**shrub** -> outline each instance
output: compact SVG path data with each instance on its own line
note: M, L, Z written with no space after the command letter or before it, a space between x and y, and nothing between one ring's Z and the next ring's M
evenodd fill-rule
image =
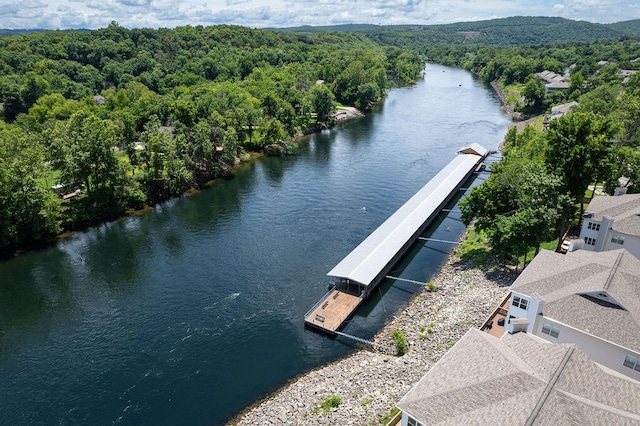
M400 330L395 330L393 333L393 337L395 344L396 349L396 353L398 356L402 356L408 352L408 344L407 340L404 335Z
M370 425L376 424L381 425L385 425L389 423L393 417L401 410L395 406L391 408L390 412L377 419L377 423L370 423Z
M331 410L331 408L335 408L339 406L341 403L341 397L336 395L333 395L328 397L323 401L321 402L321 406L325 413Z

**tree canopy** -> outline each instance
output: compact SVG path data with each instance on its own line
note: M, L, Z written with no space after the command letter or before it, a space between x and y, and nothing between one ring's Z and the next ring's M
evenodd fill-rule
M79 226L120 215L128 208L137 208L177 195L194 186L199 187L228 170L247 152L279 144L285 154L295 151L291 138L319 125L331 124L336 100L365 108L380 98L389 86L414 82L424 67L423 59L414 52L382 46L363 35L353 33L302 35L224 25L208 27L180 27L173 29L127 29L115 23L94 31L45 31L0 37L0 157L0 252Z

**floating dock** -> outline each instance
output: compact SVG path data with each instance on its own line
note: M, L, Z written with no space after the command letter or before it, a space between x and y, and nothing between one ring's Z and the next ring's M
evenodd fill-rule
M438 215L447 203L458 194L463 183L478 169L490 151L475 143L458 150L455 158L338 264L327 275L331 277L331 289L305 316L305 324L314 329L333 335L338 331L383 279L398 261Z

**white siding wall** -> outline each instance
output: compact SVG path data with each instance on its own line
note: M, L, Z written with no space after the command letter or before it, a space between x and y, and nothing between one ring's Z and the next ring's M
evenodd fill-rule
M589 229L589 224L595 225L599 225L601 226L600 230L602 230L602 224L598 221L593 220L589 219L584 219L580 234L580 239L586 240L586 238L591 238L596 240L596 244L600 241L599 235L601 231L593 229ZM586 250L595 251L596 247L585 242L584 247L582 247Z
M545 317L540 317L532 333L537 336L553 343L574 343L590 357L594 361L633 379L640 381L640 372L631 369L623 365L626 355L631 355L640 359L640 353L630 351L612 343L550 319ZM542 333L544 323L552 324L560 329L558 338L551 337L550 335Z
M601 222L589 219L584 219L579 238L584 240L587 237L595 239L596 243L595 246L584 243L583 249L593 251L602 251L615 250L623 248L630 252L636 258L640 259L640 236L636 236L628 234L619 233L612 230L614 220L604 217ZM625 241L623 245L612 243L611 240L614 234L625 236ZM588 229L589 223L600 224L600 230Z
M527 332L531 334L537 317L543 310L544 302L537 299L533 296L526 295L512 291L509 308L507 314L507 319L511 318L511 316L518 318L528 318L529 324ZM514 297L517 297L521 299L527 300L527 310L523 309L514 305Z
M635 236L627 234L616 232L612 230L608 230L604 247L604 250L615 250L623 248L640 260L640 237ZM623 235L625 239L623 245L611 242L614 235Z
M601 223L601 228L600 228L595 246L595 251L599 252L605 250L606 243L610 241L609 233L613 225L614 220L603 216Z
M402 415L401 422L401 426L407 426L408 422L408 417L407 413L403 412Z

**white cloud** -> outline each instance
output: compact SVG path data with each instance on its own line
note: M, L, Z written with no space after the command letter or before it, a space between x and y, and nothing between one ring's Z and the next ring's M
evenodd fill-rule
M150 0L52 0L45 2L41 0L0 0L2 15L1 28L32 28L36 26L48 28L93 28L104 27L114 20L126 27L172 27L189 24L193 25L236 24L251 27L280 27L306 25L330 25L348 23L396 24L439 24L452 22L482 20L510 16L558 16L595 22L613 22L640 18L640 7L637 0L400 0Z
M640 5L637 1L621 0L563 0L565 1L554 4L551 9L551 13L556 16L561 16L568 19L579 20L583 20L593 22L606 23L617 22L640 18Z

